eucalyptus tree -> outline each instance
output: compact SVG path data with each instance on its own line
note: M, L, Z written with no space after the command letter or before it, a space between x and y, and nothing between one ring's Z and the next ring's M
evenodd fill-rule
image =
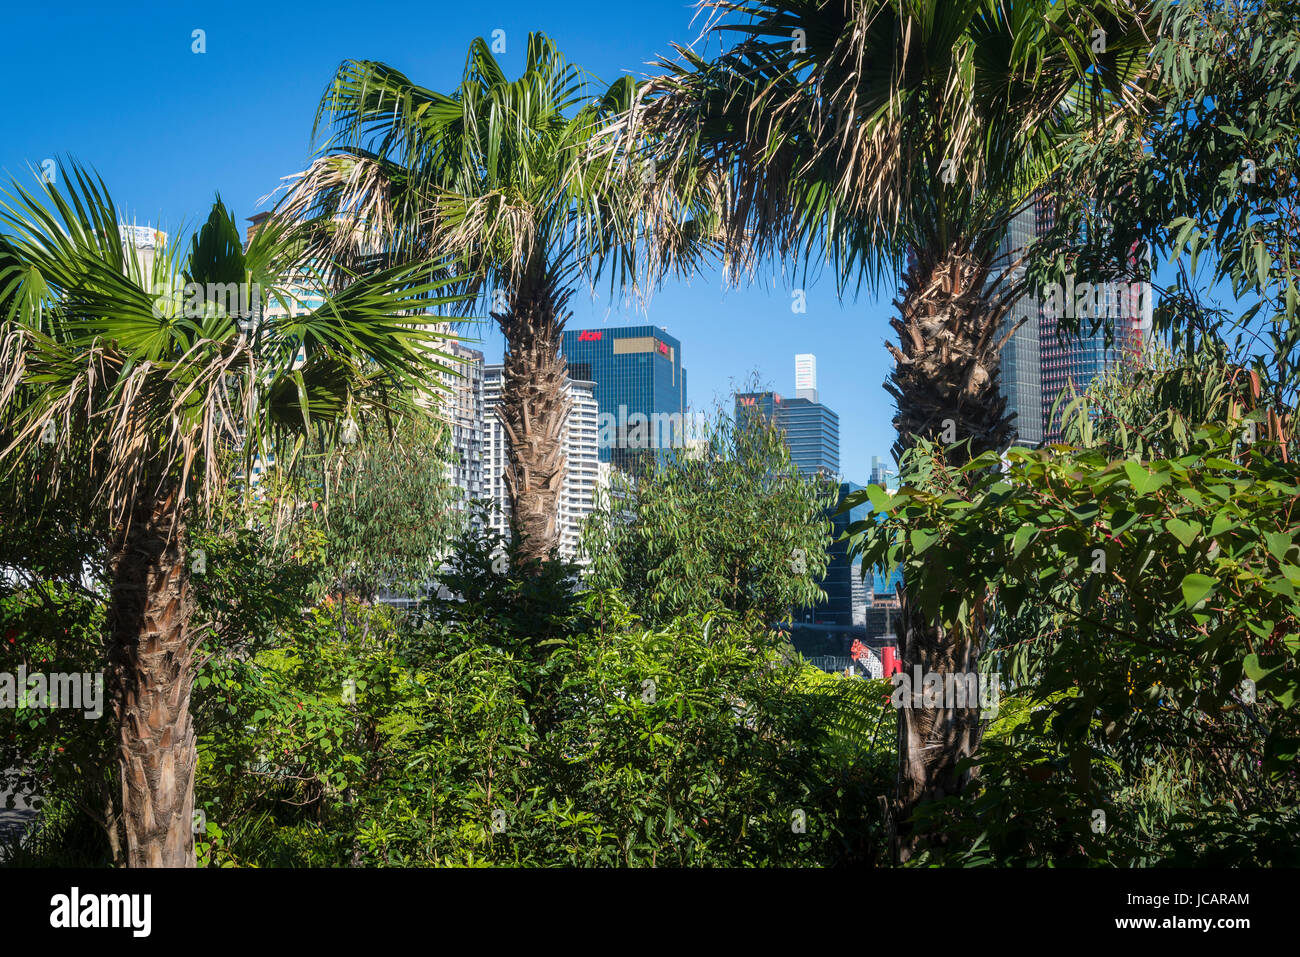
M1023 254L1002 243L1009 221L1051 185L1059 136L1142 94L1135 82L1144 64L1143 10L1117 0L1077 3L1018 0L707 0L712 17L705 35L723 48L711 58L685 48L647 84L623 122L624 147L652 155L662 188L644 191L637 214L652 225L647 235L666 234L693 190L710 198L733 277L771 256L801 266L805 278L829 264L841 288L895 289L893 370L885 386L897 402L895 455L901 458L921 439L943 442L953 463L1011 444L1015 433L999 384L999 356L1014 330L1005 319L1024 291ZM977 709L907 709L900 717L898 801L893 811L899 859L909 858L916 844L909 818L922 800L960 792L968 776L959 763L975 751L980 733ZM983 636L979 596L972 596L962 628L940 628L912 602L905 603L902 657L906 670L973 672Z
M103 537L108 568L107 685L117 729L118 820L110 822L110 842L129 866L193 866L193 786L197 751L189 704L198 665L190 579L204 571L204 555L188 555L186 529L230 491L250 497L256 467L274 461L276 469L292 469L310 444L356 426L353 418L427 392L430 379L445 368L437 329L422 312L450 301L443 281L430 281L428 267L401 266L383 270L326 295L318 309L264 321L268 300L289 301L292 282L301 283L302 245L284 224L267 224L243 248L235 222L219 199L189 244L170 240L145 257L119 234L122 217L101 180L73 164L59 186L44 184L34 191L14 182L0 205L0 461L14 508L38 510L52 500L75 503L87 525Z
M1296 4L1287 0L1245 0L1238 2L1156 0L1152 7L1154 95L1108 117L1104 127L1069 137L1065 144L1057 220L1029 268L1042 284L1061 283L1065 273L1098 274L1121 265L1120 282L1153 281L1161 295L1151 317L1156 333L1168 332L1188 363L1219 340L1260 378L1272 411L1259 425L1274 441L1294 435L1293 411L1300 396L1300 259L1300 123L1300 85L1295 81L1300 55Z
M760 633L790 618L793 610L823 603L827 598L819 583L826 575L832 528L826 516L837 504L837 485L825 476L800 474L780 429L759 415L743 414L734 422L720 406L706 423L691 453L652 458L635 478L615 475L584 530L584 549L590 557L589 586L618 590L630 609L648 623L663 624L675 618L699 618L723 609Z

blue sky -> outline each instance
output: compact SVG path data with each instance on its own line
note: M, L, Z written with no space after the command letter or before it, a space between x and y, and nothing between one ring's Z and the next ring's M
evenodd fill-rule
M607 82L624 72L645 75L651 60L699 34L694 7L680 0L526 2L454 3L235 2L15 5L7 14L7 101L0 145L0 172L27 180L46 158L70 155L100 172L119 206L140 224L193 227L218 192L240 217L252 216L258 201L309 160L314 109L337 64L347 57L385 60L425 86L446 91L456 85L471 38L506 31L506 70L517 73L530 29L551 34L568 57ZM792 314L790 287L769 275L762 288L724 289L717 275L700 275L690 283L672 283L657 293L644 312L610 306L607 290L574 298L573 328L652 322L681 339L693 406L704 409L755 374L778 392L793 394L794 354L817 354L821 399L841 416L841 469L847 478L865 483L873 455L887 460L892 437L893 402L880 386L891 364L885 349L890 295L841 303L829 278L807 289L807 313ZM499 360L503 345L499 333L484 325L475 329L490 360ZM191 52L195 29L205 30L206 54Z

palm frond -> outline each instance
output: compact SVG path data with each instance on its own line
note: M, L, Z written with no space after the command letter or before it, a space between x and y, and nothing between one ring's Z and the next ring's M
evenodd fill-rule
M157 251L148 280L119 235L117 210L99 180L72 163L65 186L29 190L14 184L0 208L0 469L38 461L52 483L72 474L56 465L73 460L111 525L126 523L137 503L175 488L194 504L209 504L231 476L221 470L229 453L238 449L247 476L256 459L287 458L313 435L334 427L354 409L416 408L426 405L441 373L454 373L445 318L432 312L458 304L457 283L426 263L381 269L333 291L320 282L321 305L305 314L265 319L268 297L314 275L301 257L307 245L291 224L276 220L243 251L232 216L219 200L180 260L177 241ZM244 315L221 292L230 285L251 289ZM194 298L179 300L166 293L177 287L195 289Z
M712 60L678 47L679 60L659 62L661 74L645 85L639 102L621 120L623 139L656 152L670 181L689 188L689 169L698 170L693 187L722 200L722 230L728 246L754 257L795 257L807 269L833 264L842 284L855 278L875 285L886 275L896 275L910 249L924 244L948 247L959 238L995 236L1019 207L1051 180L1056 139L1070 125L1135 96L1143 63L1145 4L1121 2L1004 4L995 0L708 0L708 36L736 39ZM647 203L647 216L675 216L673 208ZM1093 51L1096 30L1105 30L1105 51Z

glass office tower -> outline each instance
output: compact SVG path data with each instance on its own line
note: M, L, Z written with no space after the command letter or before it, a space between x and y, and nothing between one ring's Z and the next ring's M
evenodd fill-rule
M681 343L660 327L648 326L571 330L564 332L562 348L572 378L595 382L594 392L602 422L610 427L602 429L599 459L631 473L639 456L667 447L680 447L685 441L687 402L686 370L681 365ZM651 421L645 426L638 421L642 415Z
M1007 402L1007 413L1015 413L1011 423L1016 431L1018 444L1033 446L1042 442L1042 378L1040 348L1040 303L1033 295L1026 295L1021 297L1009 311L1003 322L1003 334L1017 323L1021 323L1004 348L1000 360L999 390ZM999 268L1005 268L1022 256L1026 247L1039 235L1039 201L1034 201L1021 210L1010 222L999 249ZM1023 279L1024 269L1022 264L1013 270L1012 277L1016 280Z
M1060 441L1059 423L1051 420L1051 410L1063 391L1083 392L1095 377L1140 351L1151 327L1151 287L1096 283L1095 294L1090 297L1094 313L1109 318L1094 330L1091 319L1081 318L1077 332L1066 331L1045 299L1026 296L1015 306L1015 316L1028 318L1007 347L1002 359L1002 388L1017 416L1015 423L1022 443ZM1039 196L1011 222L1002 252L1019 251L1031 238L1045 236L1055 223L1052 202ZM1077 305L1074 276L1070 276L1059 304ZM1036 431L1029 426L1036 390L1038 409ZM1029 384L1031 371L1037 379L1036 387ZM1032 325L1037 327L1032 338L1028 331ZM1090 277L1077 277L1081 284Z
M812 607L795 609L793 617L795 623L853 626L856 618L863 619L865 599L863 585L854 583L861 580L861 565L850 561L848 553L849 540L840 538L852 522L865 521L871 510L869 503L862 503L845 512L836 514L836 509L850 493L860 491L863 486L850 482L843 482L838 485L837 505L826 515L833 525L832 542L827 549L828 566L825 576L819 584L826 594L826 600Z
M820 472L827 475L837 475L839 471L839 419L836 413L820 403L800 398L783 400L777 419L778 425L784 430L793 460L804 473Z
M773 392L737 394L735 402L736 418L743 414L761 414L783 431L793 459L801 474L821 474L834 476L839 474L839 418L834 411L819 403L806 398L785 398Z
M1064 392L1083 393L1097 376L1140 353L1151 328L1151 297L1149 284L1100 283L1091 295L1092 307L1098 315L1108 317L1108 321L1078 318L1078 333L1069 333L1060 328L1062 320L1045 309L1041 319L1042 355L1042 420L1047 441L1061 441L1060 420L1052 420L1052 407ZM1066 301L1078 302L1073 289L1068 284L1063 294ZM1091 329L1095 320L1098 328Z

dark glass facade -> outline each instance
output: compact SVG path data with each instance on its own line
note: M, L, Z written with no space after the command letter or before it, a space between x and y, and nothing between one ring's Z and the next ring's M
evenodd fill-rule
M1004 347L1000 360L999 391L1006 400L1008 414L1012 413L1017 445L1035 446L1042 442L1042 374L1040 348L1040 303L1034 295L1026 294L1013 305L1004 320L1002 334L1015 330ZM999 250L999 269L1023 257L1026 248L1043 233L1042 203L1037 199L1018 212L1008 225ZM1013 274L1017 280L1023 279L1024 267L1017 267Z
M1151 296L1149 286L1145 291L1145 303L1142 290L1135 288L1107 288L1092 298L1097 306L1103 306L1111 316L1110 330L1105 322L1098 322L1095 330L1091 319L1079 318L1077 332L1064 328L1060 317L1040 302L1041 423L1044 442L1059 442L1062 437L1060 423L1052 418L1052 409L1062 394L1071 390L1079 394L1087 389L1093 379L1141 351L1150 328ZM1038 235L1046 233L1054 224L1054 210L1050 203L1041 200L1036 206ZM1062 292L1061 305L1077 302L1072 276Z
M1102 323L1093 331L1087 319L1080 319L1080 332L1074 333L1061 329L1059 321L1045 312L1041 320L1042 352L1042 416L1046 441L1060 441L1062 436L1059 418L1052 418L1052 409L1062 394L1071 391L1082 394L1094 379L1120 364L1126 357L1133 358L1142 351L1144 326L1138 292L1122 291L1119 295L1120 303L1107 303L1107 308L1122 315L1111 320L1113 324L1109 334ZM1115 290L1107 290L1113 297Z
M865 520L871 511L870 504L864 503L838 515L833 508L828 516L832 524L832 544L827 548L828 565L826 574L820 585L827 597L823 602L810 608L796 609L793 618L794 622L846 626L854 625L853 592L853 579L860 574L860 567L850 562L848 552L848 540L840 538L851 523ZM839 483L836 509L850 493L861 490L862 486L851 482Z
M634 471L637 457L646 453L633 431L629 442L628 416L636 415L678 416L677 422L666 425L672 435L655 435L655 444L662 449L663 443L680 444L684 438L683 430L687 408L686 370L681 367L681 342L658 326L641 326L565 331L561 349L572 370L580 370L583 379L595 382L595 397L601 416L612 416L617 425L612 441L601 441L599 451L600 462L608 462L627 471Z
M744 413L758 413L771 421L783 431L794 463L802 474L838 475L839 469L839 421L836 413L822 404L803 398L785 398L772 392L737 394L735 407L737 420Z

